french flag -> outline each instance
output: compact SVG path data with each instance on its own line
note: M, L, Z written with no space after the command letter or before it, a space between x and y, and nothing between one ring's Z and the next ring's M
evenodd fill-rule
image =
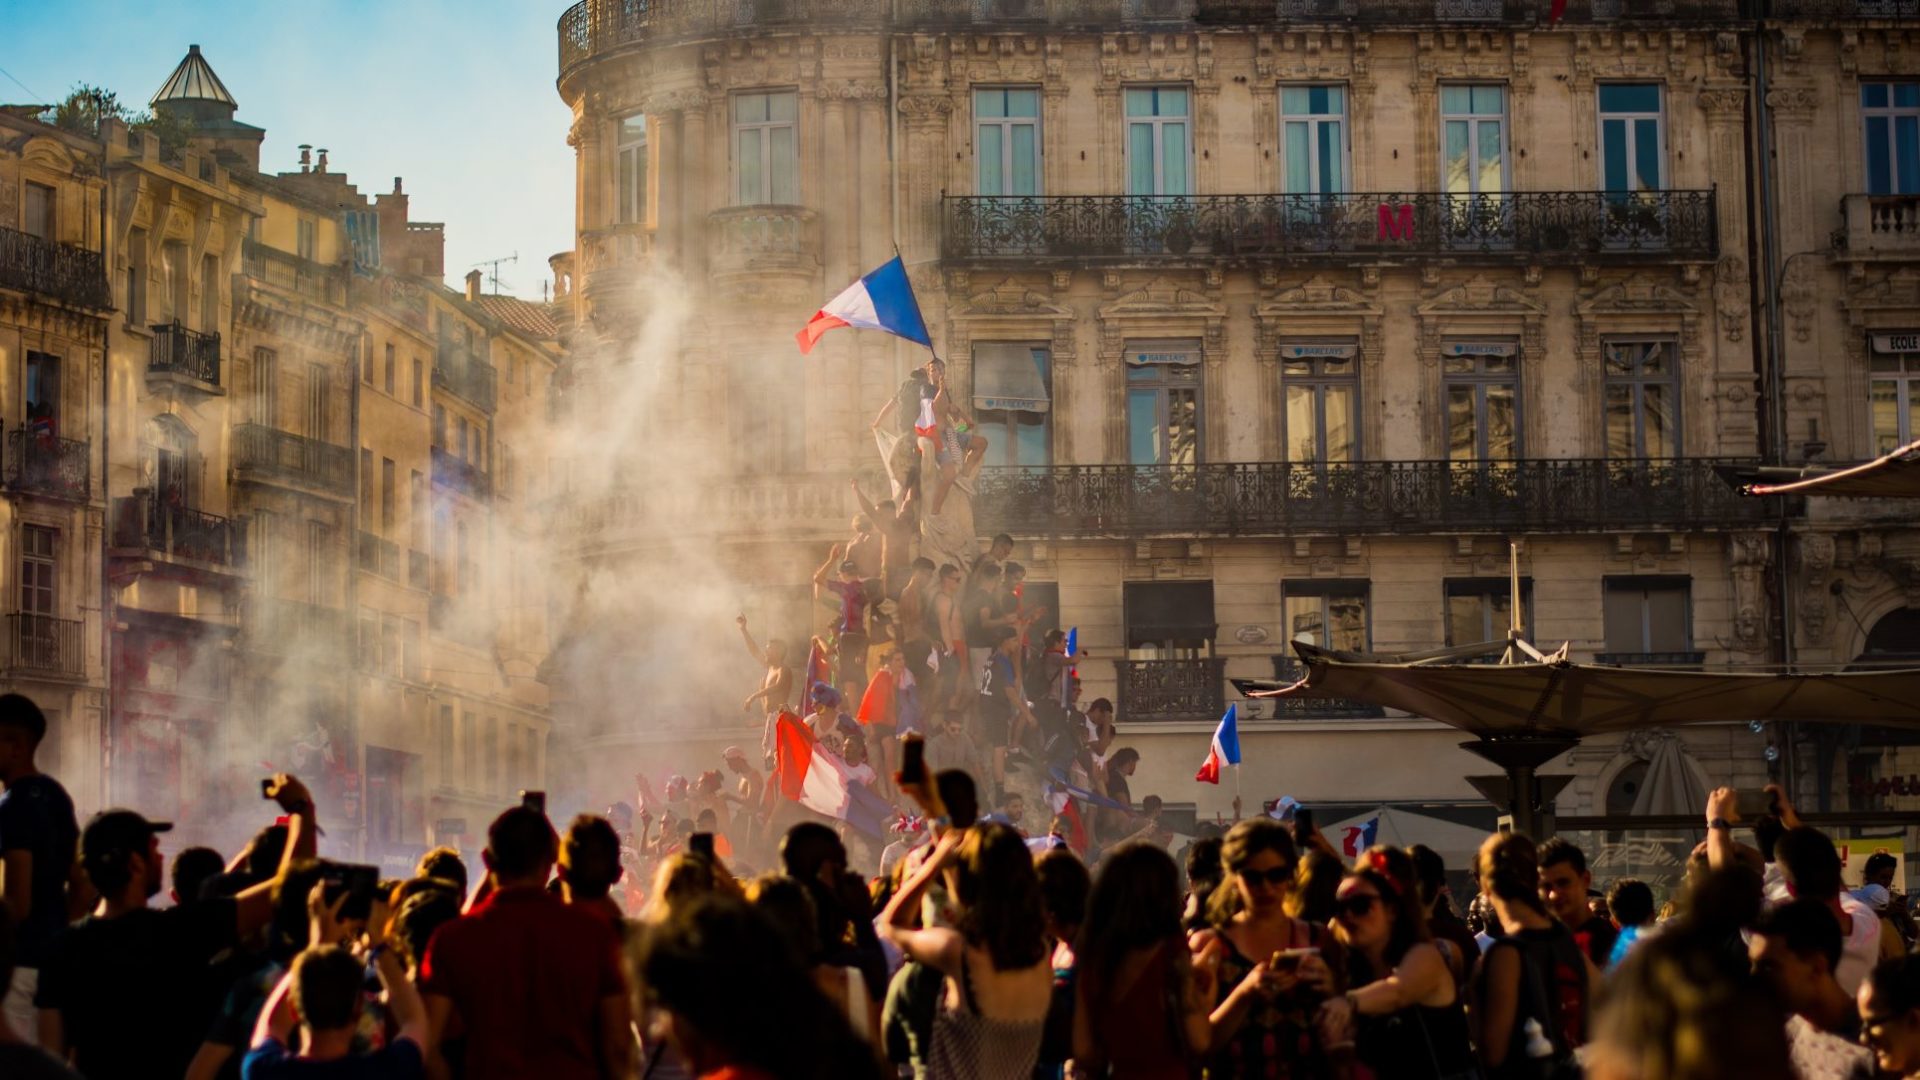
M1237 766L1242 762L1237 730L1237 704L1230 704L1214 733L1208 757L1196 774L1196 781L1218 785L1224 767L1228 765Z
M1343 853L1349 857L1357 857L1373 845L1377 837L1380 817L1376 816L1356 825L1350 825L1345 828L1342 843Z
M901 257L896 255L893 259L855 282L821 308L796 336L800 352L808 355L824 333L835 328L846 327L884 331L931 349L931 340Z
M799 718L784 710L777 716L775 785L781 796L821 814L841 820L871 836L884 837L890 820L896 815L892 806L861 783L849 778L845 761L825 747L818 744L813 734Z

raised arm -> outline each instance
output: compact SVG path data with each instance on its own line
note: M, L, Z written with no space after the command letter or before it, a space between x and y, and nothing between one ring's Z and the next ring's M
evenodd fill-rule
M836 544L831 547L828 557L814 573L812 580L818 596L818 590L827 586L829 582L829 577L834 567L843 559L843 545Z
M742 614L735 618L746 647L756 662L765 662L765 653L756 642L748 628L748 621L746 615Z
M290 995L292 986L292 972L288 971L278 982L261 1010L249 1045L256 1048L270 1040L280 1041L283 1045L288 1043L297 1021Z
M1738 820L1736 789L1722 786L1714 790L1707 799L1706 814L1708 825L1706 842L1709 866L1717 870L1733 865L1735 858L1735 841L1731 824Z
M269 796L275 800L287 816L287 838L281 861L274 877L266 882L243 891L235 897L237 905L236 928L238 937L245 938L268 923L272 916L273 900L294 864L316 856L318 829L312 797L302 782L288 773L275 774L269 784Z
M890 397L871 423L870 429L875 430L879 429L898 407L898 397Z
M891 899L880 917L880 926L885 936L911 960L948 972L957 970L961 946L960 936L950 929L940 928L912 929L912 921L928 889L944 868L948 859L958 847L965 832L950 829L941 837L916 872Z

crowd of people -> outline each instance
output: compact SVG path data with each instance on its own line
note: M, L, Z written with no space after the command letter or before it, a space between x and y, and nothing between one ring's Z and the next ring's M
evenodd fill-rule
M1744 823L1733 790L1714 791L1684 883L1660 910L1648 884L1622 879L1599 891L1581 848L1565 839L1490 834L1474 862L1477 895L1460 911L1433 850L1376 846L1346 860L1307 821L1264 815L1200 829L1178 859L1150 836L1075 851L981 812L985 775L927 767L931 744L909 739L891 784L924 821L927 839L882 868L855 859L834 822L805 815L784 826L762 871L729 858L706 829L669 846L632 902L621 890L633 842L608 818L581 814L559 831L536 804L510 807L491 823L477 869L451 848L429 851L407 879L359 882L353 866L316 858L324 811L297 777L276 774L261 786L274 811L232 859L203 848L164 851L169 825L120 808L93 815L81 829L61 784L34 769L46 718L28 698L0 695L0 873L0 1076L11 1078L491 1078L698 1080L1205 1078L1732 1080L1920 1077L1920 969L1891 860L1870 860L1865 884L1848 892L1833 840L1802 822L1777 788L1767 816Z

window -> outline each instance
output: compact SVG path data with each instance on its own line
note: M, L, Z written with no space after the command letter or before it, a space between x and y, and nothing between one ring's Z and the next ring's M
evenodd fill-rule
M154 450L154 488L160 502L167 507L189 507L194 505L191 490L195 441L193 434L177 416L162 414L148 421L147 438Z
M732 99L737 205L771 204L798 204L796 136L797 95L791 91L735 94Z
M1130 582L1123 585L1123 616L1125 620L1128 658L1138 660L1165 659L1197 659L1206 654L1217 635L1213 582Z
M463 416L456 416L456 437L454 445L456 454L464 461L470 461L472 456L470 449L470 428L467 419Z
M312 219L302 218L297 222L297 255L303 259L312 260L316 259L317 239L317 225Z
M253 353L252 376L252 406L254 423L277 428L277 355L274 350L266 348L256 348Z
M326 367L319 364L310 364L308 370L308 392L307 435L315 441L328 442L330 403L330 376Z
M1675 346L1671 340L1610 340L1603 343L1605 378L1605 404L1607 456L1615 460L1667 458L1679 456L1678 403L1675 382Z
M1863 83L1860 91L1863 116L1868 192L1875 195L1920 194L1920 83Z
M1689 624L1690 608L1690 581L1686 578L1629 577L1604 579L1604 628L1606 653L1614 656L1645 657L1649 654L1686 654L1692 649Z
M41 526L27 525L22 527L21 548L19 609L22 613L47 616L55 614L57 570L56 561L57 530Z
M977 194L991 196L1035 196L1040 194L1040 160L1042 145L1039 134L1039 114L1040 92L1036 87L977 89L974 93L976 136L975 154L978 165Z
M146 297L149 274L148 270L147 231L142 229L134 228L128 231L126 279L125 288L127 309L127 319L130 324L138 326L146 323Z
M468 528L466 522L460 522L456 524L455 574L455 593L465 593L470 586L470 553Z
M1462 578L1445 581L1446 646L1457 646L1505 640L1512 623L1512 588L1509 578ZM1530 611L1532 603L1530 579L1522 578L1522 615L1531 623Z
M24 406L29 430L48 435L58 435L60 431L60 411L62 366L60 357L47 353L29 350L26 355L25 369Z
M309 603L320 605L328 604L332 599L332 551L331 528L325 523L317 521L308 521L308 570L307 599Z
M28 181L25 185L24 205L22 216L22 232L46 241L54 241L58 238L55 229L55 213L56 193L53 187Z
M1920 345L1920 335L1875 335L1870 363L1871 380L1870 399L1874 456L1884 455L1919 438L1920 428L1920 350L1908 352L1880 352L1881 345L1889 342Z
M1654 83L1618 83L1601 85L1597 89L1599 106L1603 189L1608 192L1658 191L1664 187L1664 148L1661 86Z
M803 395L785 393L780 381L768 378L761 356L742 352L732 355L728 369L729 397L728 421L736 467L739 471L754 474L804 471L806 462L805 429L806 413Z
M359 612L357 623L357 665L360 670L371 673L378 672L381 667L380 640L380 615L375 610L362 607Z
M988 441L989 463L998 466L1045 466L1051 464L1050 355L1046 347L998 343L974 345L974 415Z
M362 519L368 521L372 520L375 495L376 475L374 471L373 456L371 449L362 448L359 457L360 487L360 512Z
M200 329L206 333L217 333L219 328L220 274L218 256L211 254L203 256L201 271L201 296Z
M422 407L424 403L425 389L425 367L422 359L415 357L412 361L412 404L416 407Z
M396 508L396 462L392 459L382 457L381 462L381 531L383 536L391 537L395 526Z
M428 487L425 475L420 470L410 470L411 490L410 515L410 546L416 551L425 549L429 520ZM409 582L416 585L421 583Z
M1283 438L1287 461L1297 464L1347 463L1358 459L1358 421L1357 346L1350 342L1300 342L1281 345L1282 386L1285 405L1283 412Z
M183 322L188 318L190 285L187 248L183 242L166 242L162 246L163 309L161 323Z
M1444 85L1440 89L1443 145L1442 182L1444 192L1457 195L1505 192L1508 188L1505 127L1506 87L1496 84Z
M1200 459L1201 352L1198 342L1129 342L1126 354L1127 410L1129 461L1135 465L1195 465Z
M1283 628L1288 640L1344 651L1366 652L1370 646L1368 611L1369 585L1364 581L1335 581L1286 582L1283 593Z
M632 115L619 119L616 147L617 165L616 220L620 223L644 223L647 218L648 155L647 123L644 115Z
M280 557L275 534L277 525L274 513L266 510L257 510L253 515L248 547L248 557L264 595L271 596L277 593L274 584Z
M1449 341L1442 344L1442 365L1447 407L1448 460L1457 463L1511 462L1519 455L1519 424L1517 382L1517 345L1511 342Z
M389 395L394 395L396 391L396 362L395 347L390 343L384 346L383 367L383 378L382 382L383 390Z
M1281 138L1284 166L1284 191L1289 194L1332 194L1346 191L1346 87L1335 85L1281 86Z
M432 418L431 435L432 445L445 449L446 445L447 414L443 405L435 404L432 411Z
M1186 195L1192 192L1190 175L1191 147L1189 105L1190 94L1186 87L1130 87L1124 91L1127 137L1128 195Z
M422 676L420 661L420 623L413 619L402 619L402 660L404 678L418 681Z

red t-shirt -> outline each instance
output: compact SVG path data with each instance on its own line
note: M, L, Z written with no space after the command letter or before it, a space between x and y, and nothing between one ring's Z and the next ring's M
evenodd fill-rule
M432 937L421 967L421 990L452 1000L466 1037L466 1080L509 1080L532 1076L545 1080L600 1080L599 1005L603 999L625 993L616 932L605 920L575 909L542 889L515 888L493 893L464 916L441 927Z

